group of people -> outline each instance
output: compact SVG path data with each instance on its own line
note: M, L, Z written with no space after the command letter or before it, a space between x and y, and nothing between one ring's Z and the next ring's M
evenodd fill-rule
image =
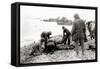
M72 37L72 41L74 42L75 50L78 56L79 52L79 49L78 51L79 46L78 48L79 44L80 44L82 52L82 55L84 55L84 42L86 42L87 41L86 34L85 21L80 18L78 14L76 14L75 13L74 18L73 24L71 32L66 28L64 26L62 27L63 31L63 38L62 43L66 44L67 39L68 41L68 46L70 46L70 37Z
M63 37L61 43L63 43L65 45L67 42L68 40L68 46L70 46L70 39L72 38L73 43L74 41L75 50L78 56L79 52L79 44L80 44L82 52L82 55L86 54L84 52L85 48L84 50L84 42L88 41L87 40L86 36L86 32L85 21L80 18L78 14L76 14L75 13L74 18L73 24L71 32L65 27L64 26L62 27L63 33ZM41 46L44 42L45 49L49 48L47 46L47 42L50 37L50 35L53 33L49 32L42 32L41 37ZM51 46L55 46L55 43L52 43ZM54 49L50 47L48 50L52 49Z

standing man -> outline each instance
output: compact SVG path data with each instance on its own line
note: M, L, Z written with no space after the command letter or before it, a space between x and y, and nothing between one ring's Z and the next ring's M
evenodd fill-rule
M63 42L65 46L67 40L68 38L68 45L70 45L70 36L71 34L69 30L63 26L62 28L63 30L63 35L62 44Z
M83 20L81 19L80 18L78 14L75 14L74 17L75 21L74 19L72 30L72 40L74 41L75 45L75 50L78 56L79 53L78 48L79 48L78 43L80 43L82 51L82 55L84 55L84 37L85 39L84 33L86 29L85 28L85 24Z

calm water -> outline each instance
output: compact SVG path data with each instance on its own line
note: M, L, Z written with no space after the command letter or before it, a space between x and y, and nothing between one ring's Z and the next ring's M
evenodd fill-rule
M46 31L51 31L52 32L52 36L58 35L64 33L62 31L62 27L63 25L57 25L57 23L55 22L45 22L38 20L29 19L25 21L24 24L21 24L21 47L25 45L27 45L35 41L36 43L40 38L40 36L41 32ZM72 26L65 25L67 26L64 25L67 29L68 28L71 32L72 27Z

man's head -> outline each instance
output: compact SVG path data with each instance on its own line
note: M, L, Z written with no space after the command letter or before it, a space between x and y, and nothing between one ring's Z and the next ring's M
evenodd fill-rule
M48 35L52 35L52 32L50 31L49 30Z
M79 14L74 14L74 18L77 19L79 19L79 17L80 19Z
M62 25L62 29L65 29L64 25L63 27Z
M50 38L50 35L52 35L52 32L50 31L48 32L47 33L47 38Z

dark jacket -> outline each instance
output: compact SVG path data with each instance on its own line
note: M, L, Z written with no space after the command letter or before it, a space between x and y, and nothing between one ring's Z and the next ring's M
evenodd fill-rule
M85 29L85 22L81 19L77 19L75 20L74 20L72 29L71 34L72 32L72 39L73 41L77 41L79 39L84 39Z
M63 32L63 36L67 36L71 35L70 31L66 28L64 28Z

